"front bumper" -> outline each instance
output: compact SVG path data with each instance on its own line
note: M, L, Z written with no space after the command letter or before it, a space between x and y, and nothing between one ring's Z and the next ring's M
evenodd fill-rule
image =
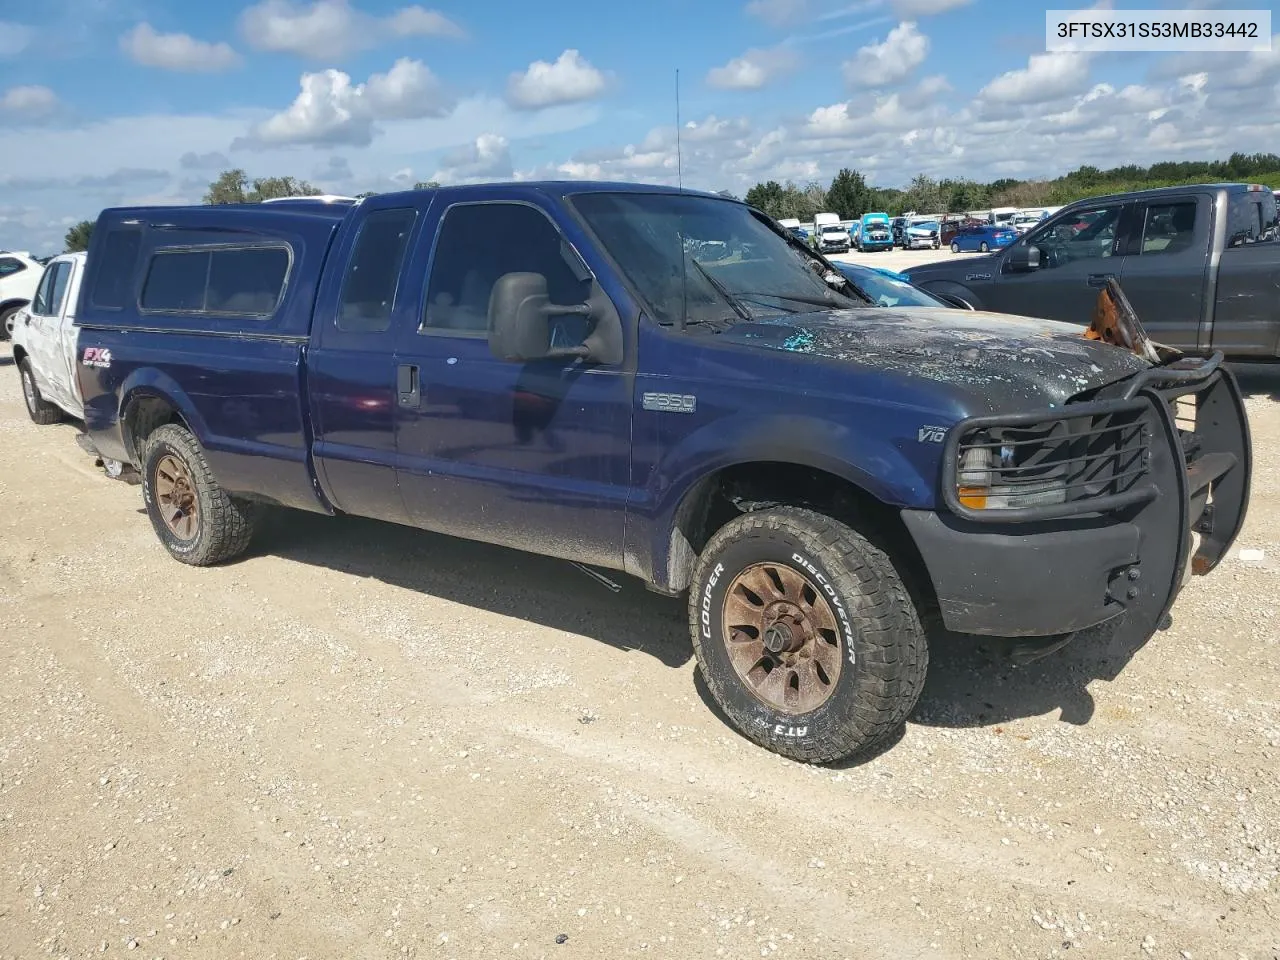
M909 237L906 242L907 249L926 248L931 248L940 242L937 237Z
M1049 637L1067 635L1123 616L1151 633L1164 620L1189 575L1206 575L1221 561L1243 524L1249 498L1252 460L1248 423L1237 384L1217 354L1211 359L1192 358L1164 367L1154 367L1103 391L1092 401L1020 416L972 418L954 427L945 444L942 498L948 509L937 512L906 510L901 514L932 580L944 624L952 631L1003 637ZM958 439L977 428L1065 416L1087 416L1119 410L1135 415L1149 437L1146 473L1122 493L1012 510L983 510L964 506L954 495ZM1193 532L1201 537L1193 549Z

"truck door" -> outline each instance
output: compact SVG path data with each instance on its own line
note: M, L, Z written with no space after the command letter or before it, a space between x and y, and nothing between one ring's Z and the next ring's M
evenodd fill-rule
M1206 195L1187 195L1135 203L1134 227L1128 238L1128 255L1124 257L1120 277L1121 286L1147 332L1156 341L1184 350L1196 350L1205 311L1205 295L1213 215L1211 199Z
M1008 248L1003 256L988 264L974 263L975 273L992 272L981 287L983 306L1001 312L1086 325L1090 323L1099 291L1110 276L1120 277L1123 261L1120 247L1126 202L1113 202L1080 209L1064 218L1057 218L1031 231ZM1008 267L1012 251L1031 243L1040 248L1040 268L1029 272L1014 272Z
M396 207L372 198L358 210L359 224L341 235L318 293L312 345L306 360L307 385L314 430L313 452L316 471L335 506L346 513L398 522L408 522L396 479L396 389L395 330L416 311L416 292L405 276L407 255L422 219L420 208L401 201Z
M29 329L26 340L39 387L45 393L46 399L63 408L70 402L69 386L65 379L66 364L59 354L60 346L59 323L71 276L72 262L65 260L57 260L48 264L29 309Z
M83 417L83 404L75 367L77 355L76 351L77 331L75 320L79 289L84 271L84 259L76 258L68 261L69 275L66 291L57 324L55 351L55 361L61 389L65 392L68 402L67 410L74 415Z
M562 358L523 363L501 361L491 353L487 339L489 296L495 281L505 273L531 271L546 276L551 303L570 305L585 301L591 274L542 206L542 195L530 190L528 202L457 202L440 211L433 245L423 244L423 269L429 276L418 321L405 328L397 345L400 382L398 436L400 485L412 522L427 529L612 567L621 567L624 517L629 481L633 372L624 364L609 366ZM581 316L554 317L553 347L579 345L588 331Z
M1274 358L1280 353L1280 298L1277 294L1277 284L1280 279L1280 239L1277 235L1277 213L1275 200L1269 189L1232 192L1228 197L1226 223L1217 270L1210 344L1204 344L1231 356L1262 356Z

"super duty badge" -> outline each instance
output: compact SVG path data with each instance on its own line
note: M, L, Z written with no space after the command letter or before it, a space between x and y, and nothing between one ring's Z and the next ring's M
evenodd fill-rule
M696 408L696 396L665 393L644 393L642 397L642 407L647 410L678 413L694 413Z

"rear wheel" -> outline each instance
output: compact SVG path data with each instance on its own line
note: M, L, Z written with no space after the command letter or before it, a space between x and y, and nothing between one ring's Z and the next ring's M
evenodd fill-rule
M951 251L953 254L957 254L961 251L959 245L957 242L953 241L950 246Z
M707 688L735 727L749 739L784 756L807 762L830 762L873 749L899 730L920 696L927 667L927 643L919 617L902 582L886 554L853 529L829 517L804 509L779 508L742 515L718 531L701 555L691 584L690 623L694 648Z
M979 250L981 253L985 253L989 252L989 247L988 242L984 241L980 243Z
M0 309L0 341L12 339L17 312L21 309L18 305L5 308Z
M171 555L182 562L199 566L213 565L241 554L249 545L259 513L258 505L232 497L219 486L195 437L181 425L166 424L157 428L146 441L142 476L143 498L155 532Z
M20 362L19 369L23 395L27 411L32 421L39 425L49 425L57 422L63 417L59 408L43 399L36 383L29 358L24 357Z

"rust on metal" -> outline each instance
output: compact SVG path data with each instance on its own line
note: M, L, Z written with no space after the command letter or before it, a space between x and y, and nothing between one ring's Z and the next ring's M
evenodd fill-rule
M733 667L746 686L757 699L778 710L797 715L815 710L829 699L839 679L844 660L838 623L824 594L801 572L784 564L767 562L746 567L730 584L725 595L722 618L726 648Z

